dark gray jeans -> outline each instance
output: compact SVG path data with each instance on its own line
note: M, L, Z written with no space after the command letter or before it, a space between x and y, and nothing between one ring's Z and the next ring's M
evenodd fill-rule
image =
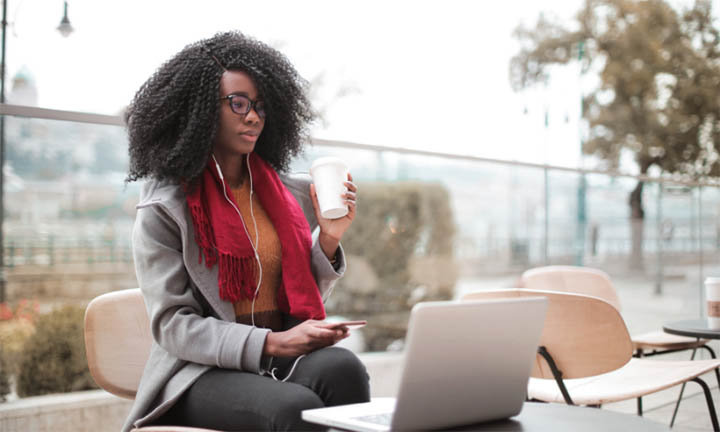
M152 424L157 425L173 425L199 427L227 431L268 430L321 430L325 428L301 421L301 410L369 401L369 378L365 368L354 353L342 348L328 347L311 353L300 360L290 378L285 382L276 381L269 377L235 370L215 368L202 375L163 416ZM292 367L295 358L276 358L273 365L279 368L274 375L280 379L284 378Z

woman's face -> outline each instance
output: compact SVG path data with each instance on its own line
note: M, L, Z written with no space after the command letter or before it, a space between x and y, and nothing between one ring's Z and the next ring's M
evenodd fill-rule
M258 92L250 76L244 72L235 70L223 72L220 81L220 92L219 97L221 98L219 124L214 146L215 155L247 154L252 152L265 124L264 103L258 100Z

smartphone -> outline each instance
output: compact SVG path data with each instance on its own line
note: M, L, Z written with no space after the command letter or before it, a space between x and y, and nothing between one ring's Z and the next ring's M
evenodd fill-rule
M354 329L358 329L364 327L367 323L367 321L363 320L354 320L356 321L351 321L333 322L329 324L331 324L331 328L337 328L343 326L344 326L351 330Z

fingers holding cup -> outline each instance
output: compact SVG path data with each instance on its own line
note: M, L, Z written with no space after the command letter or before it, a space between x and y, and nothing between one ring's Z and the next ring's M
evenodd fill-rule
M331 157L324 157L314 161L310 170L314 186L310 191L315 193L321 216L326 219L338 219L346 216L354 205L355 196L346 196L347 193L355 194L357 187L351 182L352 178L349 174L349 169L346 163L339 158ZM352 206L346 201L353 201Z
M350 219L353 219L357 204L357 193L358 189L356 184L351 180L353 180L352 176L348 171L348 180L344 184L347 190L343 195L345 202L348 206Z

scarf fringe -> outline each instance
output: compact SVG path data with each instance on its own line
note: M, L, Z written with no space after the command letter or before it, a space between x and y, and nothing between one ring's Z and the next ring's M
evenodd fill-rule
M189 206L194 224L195 232L195 240L199 247L199 251L198 264L202 263L203 255L205 256L205 264L209 269L217 263L217 259L216 248L213 241L215 236L211 225L201 204L197 203Z
M219 294L221 299L226 301L237 302L243 299L250 300L254 297L256 274L256 269L254 257L237 257L221 251L219 259Z

